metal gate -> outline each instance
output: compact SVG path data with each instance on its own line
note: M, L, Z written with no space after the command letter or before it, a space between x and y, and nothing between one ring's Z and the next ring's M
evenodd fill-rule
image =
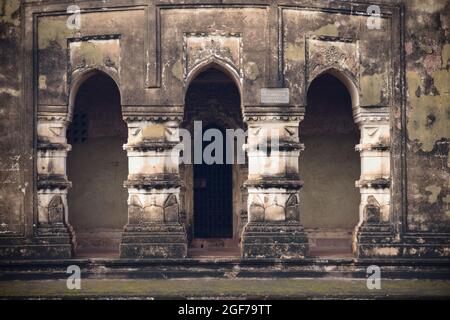
M233 234L232 207L232 164L226 164L223 160L224 164L214 164L208 165L204 163L194 165L194 238L232 238ZM203 144L203 149L209 142ZM225 159L225 145L224 147L224 161ZM224 132L225 131L219 128L218 129Z

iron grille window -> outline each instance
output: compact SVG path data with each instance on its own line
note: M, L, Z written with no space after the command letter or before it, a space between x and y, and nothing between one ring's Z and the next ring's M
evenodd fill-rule
M88 134L88 117L86 113L75 113L72 122L67 131L67 140L69 144L78 144L87 142Z

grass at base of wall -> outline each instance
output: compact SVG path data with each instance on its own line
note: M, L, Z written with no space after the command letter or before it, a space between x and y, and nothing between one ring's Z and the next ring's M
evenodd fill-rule
M351 299L382 298L386 299L405 298L450 298L450 281L440 280L381 280L381 289L369 290L366 285L366 280L345 279L207 279L147 280L143 279L109 280L86 279L81 281L81 290L68 290L64 280L0 281L0 299L17 298L50 298L54 299L65 298L124 298L173 299L196 298L252 298L295 299L340 298Z

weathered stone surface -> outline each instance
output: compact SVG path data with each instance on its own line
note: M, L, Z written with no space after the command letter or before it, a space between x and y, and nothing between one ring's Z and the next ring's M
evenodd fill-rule
M178 129L185 119L185 95L190 83L199 73L212 66L223 71L238 87L241 110L208 110L204 111L249 130L247 171L235 170L234 175L248 174L245 193L234 195L235 212L248 211L248 223L242 232L242 257L304 258L308 253L308 242L301 226L301 204L296 200L302 187L300 157L302 138L298 128L305 115L308 89L313 80L325 72L337 76L351 94L354 120L360 130L361 175L357 183L361 194L360 219L354 245L359 257L414 258L448 258L450 254L450 203L449 112L450 4L446 1L380 0L381 17L375 19L380 28L371 29L366 9L372 2L332 1L328 3L303 0L290 3L250 1L243 7L234 3L205 5L195 1L171 1L170 7L159 2L117 1L113 3L83 2L82 27L78 30L68 28L66 9L70 1L50 1L12 0L0 2L0 196L0 258L71 258L75 239L66 215L70 215L67 197L71 185L66 172L66 156L70 149L65 132L72 117L76 93L82 83L96 72L107 74L118 86L123 117L128 127L127 151L129 176L125 184L128 191L128 223L123 234L122 257L185 257L187 248L186 232L180 222L180 213L192 209L184 197L193 194L183 190L178 161L171 161L171 153L179 142ZM261 105L261 88L289 88L289 104ZM273 153L270 142L262 142L263 132L268 129L280 129L281 149ZM233 229L236 233L243 226L236 223Z
M271 222L267 223L255 222L251 222L246 225L243 233L242 246L242 255L243 259L250 258L262 259L267 258L294 259L302 259L309 255L309 245L307 237L302 227L298 222L294 223L284 222Z
M150 258L166 258L170 259L177 258L183 258L187 256L187 247L186 232L184 226L178 223L152 223L150 224L143 224L135 226L129 225L125 228L120 246L120 254L121 258L139 259Z

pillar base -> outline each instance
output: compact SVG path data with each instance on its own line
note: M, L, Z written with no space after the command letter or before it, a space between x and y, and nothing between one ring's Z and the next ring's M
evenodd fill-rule
M75 238L72 228L69 226L60 225L60 226L39 227L34 237L30 239L22 238L7 238L1 239L0 246L0 259L22 260L29 259L40 259L44 260L55 259L69 259L74 256Z
M174 259L179 258L185 258L187 255L187 238L184 226L179 223L150 223L141 225L130 225L126 226L122 236L120 247L120 257L128 259L156 259L160 258L165 259L170 258Z
M269 258L292 259L303 259L309 254L309 245L307 236L303 228L298 222L250 222L244 228L242 239L242 258Z
M372 259L387 258L416 259L450 259L450 235L446 234L408 234L401 237L396 237L390 232L365 228L361 228L358 233L357 238L357 252L358 258Z

